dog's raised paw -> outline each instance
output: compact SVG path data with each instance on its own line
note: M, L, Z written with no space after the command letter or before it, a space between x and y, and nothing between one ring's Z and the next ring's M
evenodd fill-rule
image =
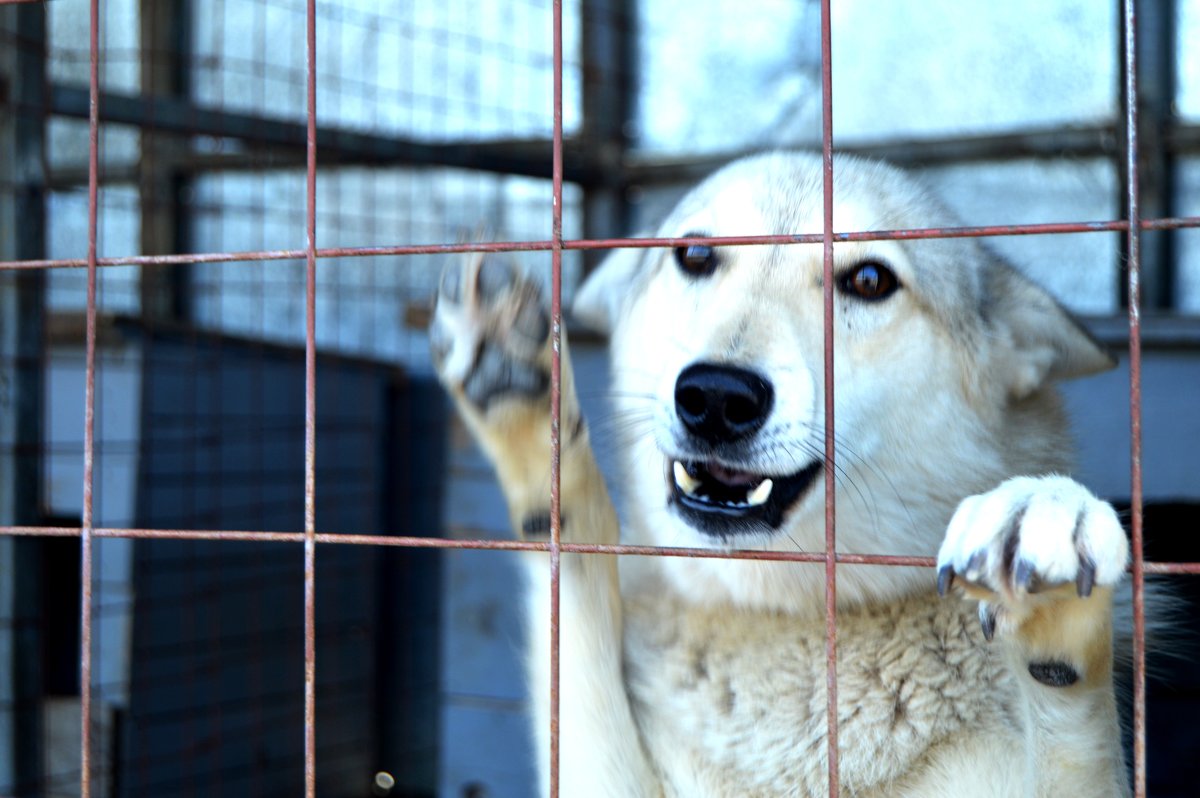
M549 346L550 318L539 285L502 256L473 254L449 264L441 276L430 331L431 355L439 378L452 394L460 395L482 413L493 404L504 399L533 400L549 393Z
M945 594L952 584L961 586L969 596L981 599L979 614L984 633L989 639L1009 622L1018 621L1025 610L1034 605L1038 596L1073 583L1075 595L1086 599L1096 585L1108 587L1120 581L1129 560L1129 544L1114 509L1072 479L1058 476L1012 478L989 492L964 499L951 520L937 559L939 592Z

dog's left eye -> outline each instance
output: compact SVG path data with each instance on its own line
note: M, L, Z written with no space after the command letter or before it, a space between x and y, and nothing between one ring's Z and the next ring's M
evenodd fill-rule
M678 266L686 274L697 277L702 277L710 275L715 271L717 264L717 255L713 247L706 245L690 245L675 248L674 256Z
M895 273L883 264L876 262L865 262L857 265L843 275L838 281L838 286L842 292L867 301L878 301L886 298L896 291L900 285Z

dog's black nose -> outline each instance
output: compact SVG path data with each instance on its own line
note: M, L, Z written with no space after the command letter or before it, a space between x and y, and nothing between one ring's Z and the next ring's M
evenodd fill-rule
M675 401L677 415L688 431L698 438L710 443L731 443L751 435L764 424L772 408L774 395L772 384L758 374L745 369L712 363L696 362L684 369L676 380Z

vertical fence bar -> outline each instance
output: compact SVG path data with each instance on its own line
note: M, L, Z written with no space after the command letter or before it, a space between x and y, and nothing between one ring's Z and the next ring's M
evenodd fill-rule
M821 8L823 208L823 277L825 457L824 463L825 517L825 581L828 756L828 784L830 798L836 798L839 794L837 690L836 564L836 526L834 404L834 341L833 210L832 81L830 0L822 0Z
M562 366L561 362L562 316L561 297L562 225L563 141L562 116L562 0L554 0L552 17L553 61L552 231L551 251L552 259L552 309L551 420L551 480L550 513L551 517L550 544L550 657L550 797L557 798L559 792L559 724L560 602L561 522L560 490L561 445L560 428Z
M80 798L91 798L91 747L92 618L93 612L92 601L94 500L93 491L96 341L97 257L98 223L99 74L99 0L91 0L89 8L89 91L88 212L85 381L84 473L81 537L80 678L80 719L81 741L80 764Z
M1147 786L1145 738L1146 728L1143 527L1141 368L1140 289L1141 266L1140 257L1141 224L1139 200L1137 78L1137 29L1135 0L1124 0L1123 13L1125 104L1127 216L1129 227L1127 238L1128 301L1130 366L1131 472L1131 524L1133 559L1134 651L1133 763L1135 797L1144 798Z
M306 0L306 66L307 98L306 175L306 254L305 434L304 576L305 730L305 798L315 798L316 791L315 704L315 515L315 374L316 206L316 0Z

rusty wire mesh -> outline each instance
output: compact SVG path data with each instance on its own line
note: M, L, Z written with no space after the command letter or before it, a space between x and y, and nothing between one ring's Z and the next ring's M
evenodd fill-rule
M80 527L0 527L0 536L79 537L83 591L80 615L81 760L79 790L84 797L92 795L92 707L93 551L97 539L118 538L276 542L304 547L303 613L304 622L304 784L308 797L316 792L316 563L324 546L366 546L543 551L550 554L552 655L551 712L551 792L558 795L558 691L558 667L558 567L562 553L598 553L631 556L714 557L823 563L826 576L826 604L830 796L837 795L836 567L839 563L932 566L932 557L836 553L834 411L832 324L833 244L839 241L1032 235L1105 231L1128 233L1126 258L1129 305L1133 574L1135 603L1134 768L1135 795L1146 795L1145 728L1144 574L1152 573L1200 573L1200 563L1147 563L1142 556L1141 353L1139 232L1200 226L1198 218L1143 218L1139 205L1138 104L1131 99L1124 106L1126 197L1123 220L866 232L833 230L832 121L832 72L829 0L821 1L822 100L824 175L824 228L819 234L671 239L646 238L572 239L563 235L563 191L564 177L562 1L553 0L553 232L547 240L320 248L317 238L317 179L319 167L317 53L317 2L306 0L305 75L305 246L301 248L207 253L99 257L97 250L99 215L100 1L89 0L90 30L88 146L87 257L0 262L1 270L86 269L86 363L82 522ZM562 312L562 259L564 252L629 247L671 247L698 242L729 246L820 242L824 248L825 287L826 551L818 553L709 550L644 546L579 544L562 541L558 485ZM328 258L440 254L476 251L527 251L551 253L553 339L551 537L547 543L481 539L449 540L407 536L332 534L316 529L316 477L317 262ZM94 524L96 368L97 336L97 271L123 265L164 268L177 265L303 259L305 266L305 385L303 530L293 531L110 528ZM1124 0L1123 17L1125 97L1137 98L1137 23L1133 0ZM12 4L37 0L0 0Z

